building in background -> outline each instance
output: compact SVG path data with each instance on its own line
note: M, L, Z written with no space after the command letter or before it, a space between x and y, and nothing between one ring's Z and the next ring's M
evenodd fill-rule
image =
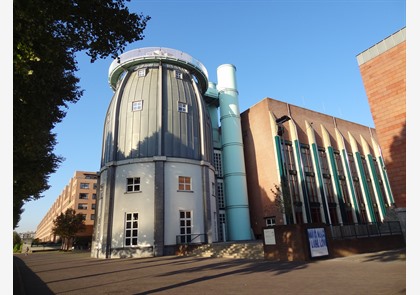
M35 237L35 239L39 239L40 242L56 242L60 238L53 235L52 230L54 225L53 222L61 213L65 213L66 209L74 209L76 213L80 213L84 215L86 228L83 232L78 232L76 240L76 245L82 247L86 247L91 243L93 231L93 226L95 218L96 201L98 181L98 175L96 172L76 171L68 183L37 227Z

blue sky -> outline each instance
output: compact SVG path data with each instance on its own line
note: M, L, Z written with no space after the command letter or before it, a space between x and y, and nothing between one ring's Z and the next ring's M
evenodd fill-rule
M137 1L128 2L129 10L152 16L145 31L145 39L128 45L126 51L137 48L157 46L173 48L187 53L202 62L209 72L209 80L217 83L216 70L219 65L228 63L236 65L240 111L244 111L264 98L269 97L367 126L374 126L356 57L360 53L397 31L406 26L406 2L401 0L389 1L315 1L228 1ZM99 171L102 142L102 131L105 114L113 92L109 86L107 74L112 58L100 60L91 65L88 57L82 53L77 56L80 70L75 74L81 79L80 86L85 92L78 103L70 105L66 117L54 130L58 143L54 152L66 159L49 179L50 188L41 199L26 204L17 232L35 231L37 226L77 170L88 171Z

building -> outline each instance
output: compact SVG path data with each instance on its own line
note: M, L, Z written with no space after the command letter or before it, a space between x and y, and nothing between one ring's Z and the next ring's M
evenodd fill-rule
M234 65L221 65L218 69L219 84L216 90L215 83L209 83L206 68L197 60L185 53L169 48L152 47L133 50L119 56L111 65L109 71L109 83L115 91L106 114L100 174L100 190L97 209L97 216L92 246L92 256L100 258L159 256L175 253L177 245L185 243L212 243L224 240L251 240L243 150ZM224 205L219 207L216 192L225 191ZM226 131L219 134L218 109L220 109L221 127Z
M68 183L37 227L35 238L42 242L58 242L59 237L53 235L52 230L54 225L53 222L56 217L70 208L75 210L77 215L79 212L85 216L85 222L86 230L77 234L76 244L82 247L86 247L91 242L93 231L93 226L95 218L96 201L98 180L98 175L96 172L80 171L76 171Z
M114 60L109 69L109 82L114 92L105 117L99 188L91 256L97 258L142 257L174 254L180 244L218 243L224 241L246 241L261 238L262 227L280 224L318 223L334 224L380 222L385 218L388 208L394 201L375 130L371 128L267 98L241 114L239 113L235 66L226 63L217 68L217 83L209 82L205 66L186 53L171 48L151 47L128 51ZM279 188L277 199L274 194L276 184Z
M382 164L386 169L392 189L395 200L396 207L405 210L406 204L406 27L396 32L356 56L373 118L384 162Z
M321 223L336 225L345 224L379 222L384 219L388 208L394 201L386 172L381 164L383 160L381 155L375 130L371 128L269 98L266 98L241 114L241 118L251 221L256 238L261 238L263 227L284 224ZM276 204L276 184L279 188L281 200L280 206Z

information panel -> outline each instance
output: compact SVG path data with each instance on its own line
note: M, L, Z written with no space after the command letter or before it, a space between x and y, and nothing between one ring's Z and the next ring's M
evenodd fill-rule
M307 230L311 257L316 257L327 256L329 255L326 237L325 230L324 228L308 228Z
M268 245L274 245L276 244L275 237L274 229L264 229L264 236L265 244Z

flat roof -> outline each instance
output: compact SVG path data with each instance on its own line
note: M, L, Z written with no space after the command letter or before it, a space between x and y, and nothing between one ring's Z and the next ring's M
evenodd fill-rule
M406 40L406 27L405 27L400 30L396 32L379 42L362 52L356 56L357 58L358 64L359 66L376 57L382 53L392 48Z

